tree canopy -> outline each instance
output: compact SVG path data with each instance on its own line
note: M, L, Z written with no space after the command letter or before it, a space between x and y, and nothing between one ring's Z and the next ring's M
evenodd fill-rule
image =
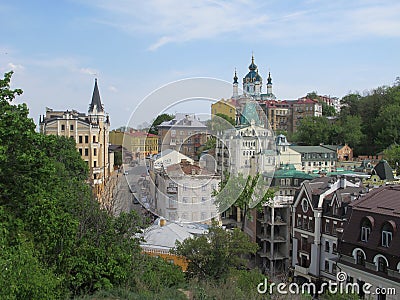
M175 249L171 252L185 257L189 261L188 266L187 273L189 277L196 277L202 279L213 279L218 280L225 279L229 273L230 268L236 268L247 267L247 261L243 256L253 254L258 250L258 245L250 241L248 236L237 228L232 231L227 231L213 223L207 234L184 240L183 242L177 241Z
M270 189L267 182L263 180L262 176L258 172L255 176L249 175L246 177L240 173L237 175L226 174L223 181L220 182L219 190L214 192L216 198L215 202L220 212L221 213L231 206L240 208L243 215L242 228L240 229L244 230L246 220L249 216L250 210L253 209L261 210L265 204L273 199L275 192L271 187Z
M140 240L134 236L141 229L142 221L134 212L115 217L100 209L99 203L94 199L90 187L87 182L88 174L87 164L81 158L73 139L52 135L45 135L35 132L35 125L28 115L28 107L24 104L12 104L15 97L22 94L21 89L10 90L11 71L0 80L0 248L0 265L2 272L0 279L0 299L64 299L100 290L126 286L137 291L139 287L147 289L152 285L142 279L141 272L146 265L153 269L163 268L160 264L165 263L166 269L171 265L163 261L156 265L153 261L143 259L139 245ZM183 277L180 270L170 269L178 275L158 278L159 285L163 286L170 281L179 282Z
M168 114L164 113L162 114L157 116L155 120L153 122L148 132L152 134L158 135L158 125L166 121L170 121L170 120L174 119L175 116L171 114Z

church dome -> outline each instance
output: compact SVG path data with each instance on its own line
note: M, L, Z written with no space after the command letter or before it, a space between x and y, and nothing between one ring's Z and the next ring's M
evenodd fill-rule
M262 77L259 75L257 66L254 62L254 56L252 56L252 61L250 65L249 66L249 70L250 70L244 78L244 81L247 82L262 82Z

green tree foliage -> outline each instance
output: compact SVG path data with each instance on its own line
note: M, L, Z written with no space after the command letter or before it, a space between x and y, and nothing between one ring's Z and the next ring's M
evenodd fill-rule
M326 117L306 117L300 121L300 125L297 131L294 135L294 140L308 145L319 145L320 143L329 144L332 142L333 128L329 121Z
M152 134L158 135L158 130L157 126L159 125L163 122L173 120L175 116L174 115L163 113L165 114L158 115L156 119L153 122L148 132Z
M384 157L393 169L396 170L397 174L400 174L400 147L398 144L394 144L385 149L384 152Z
M207 279L222 280L227 278L230 268L241 268L246 266L247 261L243 256L253 254L258 250L258 245L250 241L248 236L237 228L232 231L226 231L214 223L209 229L207 234L184 240L183 242L177 241L175 249L172 252L187 258L189 262L187 272L188 277L196 277L200 279Z
M322 115L325 116L334 116L336 115L336 111L334 107L329 105L324 102L321 102L322 106Z
M263 180L262 176L258 173L253 176L249 175L245 177L240 173L236 176L234 176L227 174L221 183L218 191L213 192L216 196L215 202L221 213L232 205L241 209L241 213L243 214L242 231L244 230L246 221L249 217L251 209L261 210L265 204L272 200L274 196L274 190L270 189L266 181Z
M11 71L0 82L0 265L2 272L0 279L0 299L54 299L67 298L97 291L125 287L134 290L138 288L139 271L148 267L164 271L169 269L167 278L161 276L156 281L158 285L170 286L181 279L181 272L168 265L163 267L150 259L144 260L139 245L140 240L135 237L142 225L141 219L134 213L122 214L118 217L111 216L101 209L99 203L93 198L91 189L87 182L88 174L87 164L82 160L72 139L56 136L47 136L35 132L35 124L28 117L28 110L25 104L14 105L11 101L23 91L10 89ZM140 285L151 289L155 287L155 282L145 281Z
M218 114L213 115L212 119L207 121L206 125L210 131L215 133L224 131L235 126L236 125L235 120L226 115L221 113L216 113Z

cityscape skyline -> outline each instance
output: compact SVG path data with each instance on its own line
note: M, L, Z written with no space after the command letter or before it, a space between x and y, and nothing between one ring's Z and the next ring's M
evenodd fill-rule
M135 3L127 1L101 1L73 0L54 3L50 1L31 2L27 1L0 4L0 25L6 29L0 47L0 72L14 70L13 87L23 88L24 94L17 102L26 102L30 110L30 116L37 122L47 106L56 110L75 109L86 113L95 78L98 78L101 98L111 118L111 129L126 125L132 112L142 99L160 87L174 81L194 77L216 78L231 83L236 68L240 87L253 53L263 80L264 92L268 71L272 74L273 90L278 99L296 99L312 91L340 98L352 91L362 92L384 85L391 85L398 75L399 62L394 52L387 49L399 47L400 23L396 14L400 7L396 1L336 1L332 3L310 0L293 3L286 1L269 1L263 4L252 1L207 1L197 4L174 1L148 1L144 3ZM232 94L215 96L227 98Z

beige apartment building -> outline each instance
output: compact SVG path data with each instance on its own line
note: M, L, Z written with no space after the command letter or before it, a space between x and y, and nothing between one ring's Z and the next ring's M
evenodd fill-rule
M83 160L87 162L89 167L90 175L89 179L93 189L94 194L99 197L110 174L113 168L113 158L110 159L108 148L109 142L109 131L110 123L108 115L105 112L101 100L96 78L92 98L87 115L74 110L60 111L56 111L50 108L46 108L46 114L40 117L40 131L42 134L63 136L72 138L76 141L76 146Z

